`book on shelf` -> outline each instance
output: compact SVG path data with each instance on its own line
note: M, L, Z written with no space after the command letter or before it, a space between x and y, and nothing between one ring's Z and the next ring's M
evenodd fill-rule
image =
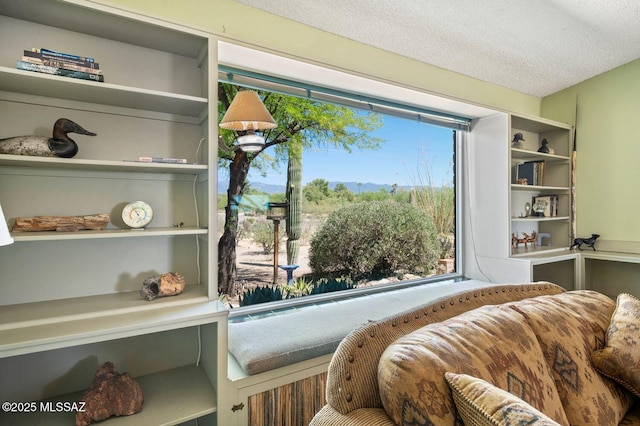
M140 162L151 163L161 163L182 164L187 164L187 159L181 158L156 157L141 156L138 161Z
M523 179L527 180L527 185L541 186L544 185L544 175L545 161L532 161L521 163L517 165L517 180Z
M64 68L35 64L23 61L17 61L17 69L41 73L75 78L78 79L88 80L100 82L104 82L104 76L101 74L86 73L86 72L70 70Z
M32 48L31 52L40 54L45 55L48 57L53 57L72 62L76 62L80 65L89 64L95 64L95 59L90 57L84 57L77 55L59 52L44 48Z
M42 65L67 69L75 71L79 71L94 74L102 74L102 71L100 69L79 65L73 62L69 62L56 58L44 58L41 54L35 53L29 51L25 51L21 61Z

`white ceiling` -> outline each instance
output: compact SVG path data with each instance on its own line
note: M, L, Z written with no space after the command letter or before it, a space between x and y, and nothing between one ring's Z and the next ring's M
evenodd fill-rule
M537 97L543 97L634 60L640 58L640 0L322 0L236 0L241 3L354 40L449 70Z

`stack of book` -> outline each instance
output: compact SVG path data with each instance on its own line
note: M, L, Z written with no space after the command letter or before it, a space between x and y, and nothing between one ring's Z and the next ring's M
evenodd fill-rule
M104 82L104 78L97 62L92 58L58 52L42 48L33 48L30 50L25 50L21 60L17 61L17 69L49 74L69 77L100 82Z
M526 179L526 184L529 185L541 186L544 185L544 171L545 161L531 161L518 164L517 169L517 180Z

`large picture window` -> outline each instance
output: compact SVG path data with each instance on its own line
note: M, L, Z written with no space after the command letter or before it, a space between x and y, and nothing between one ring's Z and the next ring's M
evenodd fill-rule
M415 284L456 274L456 130L427 123L395 104L390 108L360 108L358 102L333 102L221 81L218 85L219 122L238 90L256 90L278 127L263 132L266 144L253 153L238 148L236 137L242 133L221 129L218 154L219 289L224 302L234 308L279 301L308 301L320 295L337 297L392 285Z

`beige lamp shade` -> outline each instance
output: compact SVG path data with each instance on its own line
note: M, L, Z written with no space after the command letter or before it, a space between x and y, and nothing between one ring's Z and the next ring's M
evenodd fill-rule
M238 91L219 125L221 128L238 131L258 130L275 128L278 126L268 111L255 91L242 90Z

